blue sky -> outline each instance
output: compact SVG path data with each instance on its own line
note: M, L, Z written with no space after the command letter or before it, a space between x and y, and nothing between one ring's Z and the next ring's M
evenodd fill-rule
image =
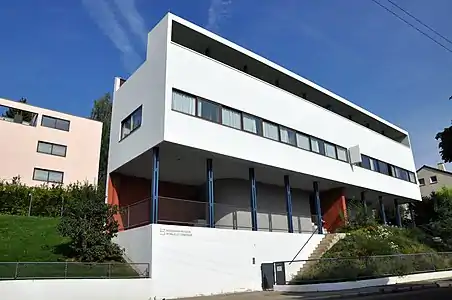
M31 104L83 116L89 115L93 100L112 89L114 76L127 76L144 60L146 33L169 11L208 29L285 67L327 88L410 132L417 166L436 163L439 159L435 134L450 123L452 118L452 101L446 101L452 93L452 55L368 0L82 0L56 1L15 0L3 2L0 11L0 25L3 41L0 45L0 97L11 99L27 97ZM393 0L452 40L452 0ZM384 4L390 6L387 0L380 0Z

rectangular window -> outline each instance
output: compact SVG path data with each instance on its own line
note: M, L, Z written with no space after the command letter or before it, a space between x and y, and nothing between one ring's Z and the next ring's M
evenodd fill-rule
M430 179L430 183L433 184L434 184L438 182L437 177L438 176L431 176Z
M336 146L337 154L337 158L342 161L348 162L348 156L347 149L339 146Z
M263 132L263 136L271 139L274 140L278 141L279 139L278 126L272 123L271 123L264 121L262 122Z
M419 180L418 178L419 184L420 186L424 186L425 184L425 179L421 178Z
M37 152L42 153L48 154L52 155L65 157L66 155L67 146L50 143L39 141L38 142Z
M193 96L180 92L176 90L173 90L172 97L172 109L176 111L188 114L194 116L196 111L196 98Z
M413 183L416 183L416 178L414 173L412 172L408 172L409 177L409 181Z
M280 133L281 141L284 143L290 144L291 145L296 146L296 136L295 131L292 130L287 128L281 127L280 128Z
M297 147L298 147L305 150L311 150L310 145L310 141L308 136L298 133L296 133L296 135Z
M403 169L399 168L400 170L400 179L401 179L405 181L409 181L409 176L408 171Z
M320 145L319 140L311 137L310 139L311 149L312 151L316 153L320 153Z
M212 121L218 123L220 122L220 115L219 110L220 112L220 106L212 102L201 99L198 98L198 102L197 113L198 117L200 117L206 120Z
M141 126L142 120L142 106L138 108L127 117L121 122L121 139L125 138L126 137Z
M242 115L243 125L243 130L249 132L261 135L261 120L253 116L246 114L243 113Z
M378 166L379 172L383 174L389 175L389 168L387 163L380 161L377 162Z
M66 120L43 115L41 121L41 126L45 127L52 128L60 130L69 131L70 125L70 121Z
M240 112L230 109L222 107L222 124L231 127L238 129L241 129L241 116Z
M336 159L336 152L335 145L331 144L325 142L324 145L325 155L328 157Z
M33 180L41 181L45 182L54 183L63 183L63 177L64 173L59 171L47 170L45 169L35 168L33 174Z
M377 171L377 162L376 160L369 157L365 155L362 155L362 167L373 171Z

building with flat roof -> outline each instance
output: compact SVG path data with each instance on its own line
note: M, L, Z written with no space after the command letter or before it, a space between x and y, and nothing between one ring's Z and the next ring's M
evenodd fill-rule
M117 216L121 230L116 241L126 249L126 256L133 262L151 262L150 276L155 284L155 295L161 297L179 297L206 294L261 289L261 263L290 260L306 242L297 259L306 259L324 236L324 232L333 232L344 224L347 218L347 199L355 198L384 212L384 207L421 200L409 135L406 131L296 74L223 38L172 14L168 14L149 32L146 61L126 80L116 78L113 104L108 171L108 202L121 206L121 214ZM288 279L301 268L301 262L286 270Z
M20 175L21 182L27 185L39 185L43 183L69 184L79 181L86 181L97 184L102 126L101 122L75 116L0 98L0 139L3 143L0 149L0 156L3 160L0 170L0 180L9 180Z

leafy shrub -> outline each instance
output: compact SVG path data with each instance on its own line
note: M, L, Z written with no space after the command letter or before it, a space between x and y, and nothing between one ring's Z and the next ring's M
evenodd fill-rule
M66 195L71 193L71 187L64 188L60 185L54 184L44 184L40 186L32 187L27 186L20 182L20 177L15 177L12 182L0 181L0 214L21 215L28 215L31 200L31 209L30 214L34 216L42 216L55 217L61 215L61 211L65 201Z
M400 275L448 268L452 266L452 257L448 259L435 253L433 249L418 241L419 232L414 229L407 229L385 226L377 226L369 225L350 232L323 255L321 259L308 265L293 279L292 283L301 283L315 281L357 280L359 278L372 278L391 275Z
M70 187L71 193L67 194L72 197L66 204L58 229L63 236L70 238L69 247L70 252L69 254L79 260L93 262L93 261L122 260L122 251L119 246L111 242L112 238L118 233L118 223L114 220L114 216L117 212L117 207L105 203L103 193L91 185L73 185Z

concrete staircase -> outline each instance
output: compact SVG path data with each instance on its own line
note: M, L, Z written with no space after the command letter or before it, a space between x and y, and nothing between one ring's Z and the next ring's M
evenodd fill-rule
M308 258L308 260L303 264L302 268L298 271L297 275L301 275L303 271L316 264L318 259L320 259L326 251L328 251L333 245L346 236L346 234L344 233L329 233L325 235L325 236L317 246Z

